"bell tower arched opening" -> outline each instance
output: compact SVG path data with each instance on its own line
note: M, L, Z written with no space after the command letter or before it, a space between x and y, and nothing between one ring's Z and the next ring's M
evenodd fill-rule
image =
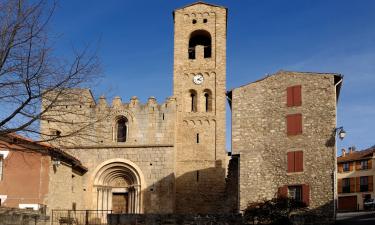
M196 54L197 54L196 47L199 46L203 46L203 58L211 58L212 52L212 42L210 33L204 30L197 30L192 32L190 36L189 43L188 53L189 59L194 59L198 58Z

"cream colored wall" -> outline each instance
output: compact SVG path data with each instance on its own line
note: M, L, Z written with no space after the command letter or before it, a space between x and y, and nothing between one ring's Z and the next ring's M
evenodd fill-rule
M366 176L373 176L373 180L375 181L375 167L374 169L375 158L373 158L372 161L372 168L367 170L356 170L354 165L354 169L353 171L343 172L338 172L337 175L337 179L341 179L348 178ZM359 211L363 209L363 199L364 201L363 195L366 194L371 194L371 198L375 198L375 193L374 189L375 189L374 187L372 192L362 192L346 193L342 193L338 194L339 197L346 196L357 196L357 203L359 207Z

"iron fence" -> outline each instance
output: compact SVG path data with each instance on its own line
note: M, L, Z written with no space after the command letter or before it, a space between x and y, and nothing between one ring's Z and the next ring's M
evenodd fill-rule
M107 223L107 215L112 213L112 210L52 210L51 224L54 225L106 225Z

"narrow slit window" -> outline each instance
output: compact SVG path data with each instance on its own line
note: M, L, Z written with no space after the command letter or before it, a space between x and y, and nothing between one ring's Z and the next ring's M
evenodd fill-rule
M199 143L200 139L199 141L199 133L197 133L196 136L196 143Z
M194 90L190 90L190 94L191 108L191 112L197 112L197 92Z
M198 169L196 172L196 181L199 182L199 177L200 173Z

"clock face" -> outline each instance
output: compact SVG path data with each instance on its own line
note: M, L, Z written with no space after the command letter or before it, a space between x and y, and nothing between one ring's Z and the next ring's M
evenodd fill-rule
M201 74L197 74L199 75L195 75L193 78L193 82L196 84L198 84L198 85L203 83L204 79L203 75Z

